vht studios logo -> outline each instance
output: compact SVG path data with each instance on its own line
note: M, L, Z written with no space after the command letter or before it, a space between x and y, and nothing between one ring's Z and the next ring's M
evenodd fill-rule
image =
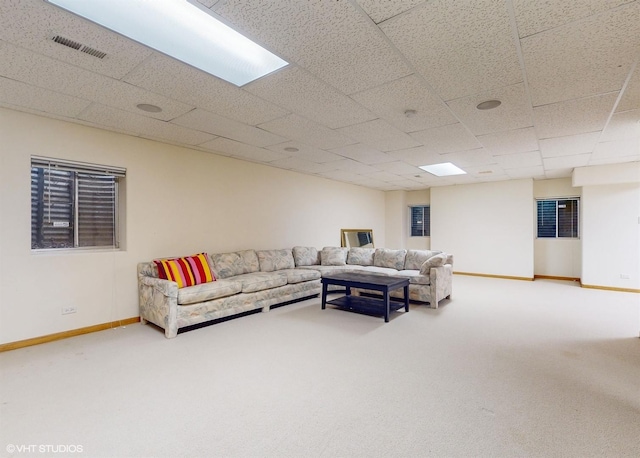
M83 445L51 444L8 444L6 447L6 451L11 454L16 453L83 453Z

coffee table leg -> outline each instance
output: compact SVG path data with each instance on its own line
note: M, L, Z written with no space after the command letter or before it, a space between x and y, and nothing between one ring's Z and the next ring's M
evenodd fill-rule
M389 322L390 306L390 297L388 289L384 291L384 306L385 308L384 313L385 322Z
M404 289L404 297L405 311L408 312L409 312L409 286L405 286Z
M327 286L327 284L325 283L323 283L322 297L321 304L321 309L325 309L326 307Z

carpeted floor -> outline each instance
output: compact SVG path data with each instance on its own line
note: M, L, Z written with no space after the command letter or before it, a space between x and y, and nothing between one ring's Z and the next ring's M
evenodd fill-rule
M382 319L329 308L323 311L317 298L184 333L170 341L154 326L134 325L0 354L0 456L182 457L640 457L640 295L587 289L570 282L540 280L534 282L455 276L453 298L436 310L413 304L410 313L397 312L386 325Z

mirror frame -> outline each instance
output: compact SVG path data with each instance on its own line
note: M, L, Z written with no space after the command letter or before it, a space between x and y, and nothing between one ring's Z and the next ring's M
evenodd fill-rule
M351 248L352 246L348 244L347 234L353 232L358 233L363 232L369 234L370 244L366 244L365 246L373 248L375 247L373 235L373 229L341 229L341 247ZM357 246L362 246L361 244Z

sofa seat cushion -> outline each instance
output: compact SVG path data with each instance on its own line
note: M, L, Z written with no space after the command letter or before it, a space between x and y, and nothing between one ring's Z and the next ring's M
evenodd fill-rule
M279 272L256 272L254 273L244 274L233 277L233 280L238 281L242 284L242 293L250 293L283 286L287 284L287 276Z
M305 269L318 271L322 275L334 273L348 272L357 271L366 271L366 267L355 265L331 266L316 265L314 266L301 266L297 268L301 269Z
M397 269L385 267L370 266L363 269L363 272L367 273L380 274L386 275L390 276L397 275L399 271Z
M430 283L430 275L422 275L418 270L414 270L406 270L398 271L396 275L403 277L409 277L410 284L429 285Z
M256 251L259 260L260 270L262 272L271 272L286 269L291 269L295 268L295 264L291 249L281 249L277 250L264 250Z
M374 266L381 267L393 268L397 270L403 270L405 265L406 250L394 250L381 248L377 248L375 252L374 259Z
M179 289L177 301L178 305L187 305L221 298L234 295L241 292L242 288L242 283L234 280L224 279L187 287Z
M285 269L278 272L282 274L285 274L287 279L287 284L294 284L303 282L308 281L320 279L321 275L319 271L311 269L293 268L295 269Z

